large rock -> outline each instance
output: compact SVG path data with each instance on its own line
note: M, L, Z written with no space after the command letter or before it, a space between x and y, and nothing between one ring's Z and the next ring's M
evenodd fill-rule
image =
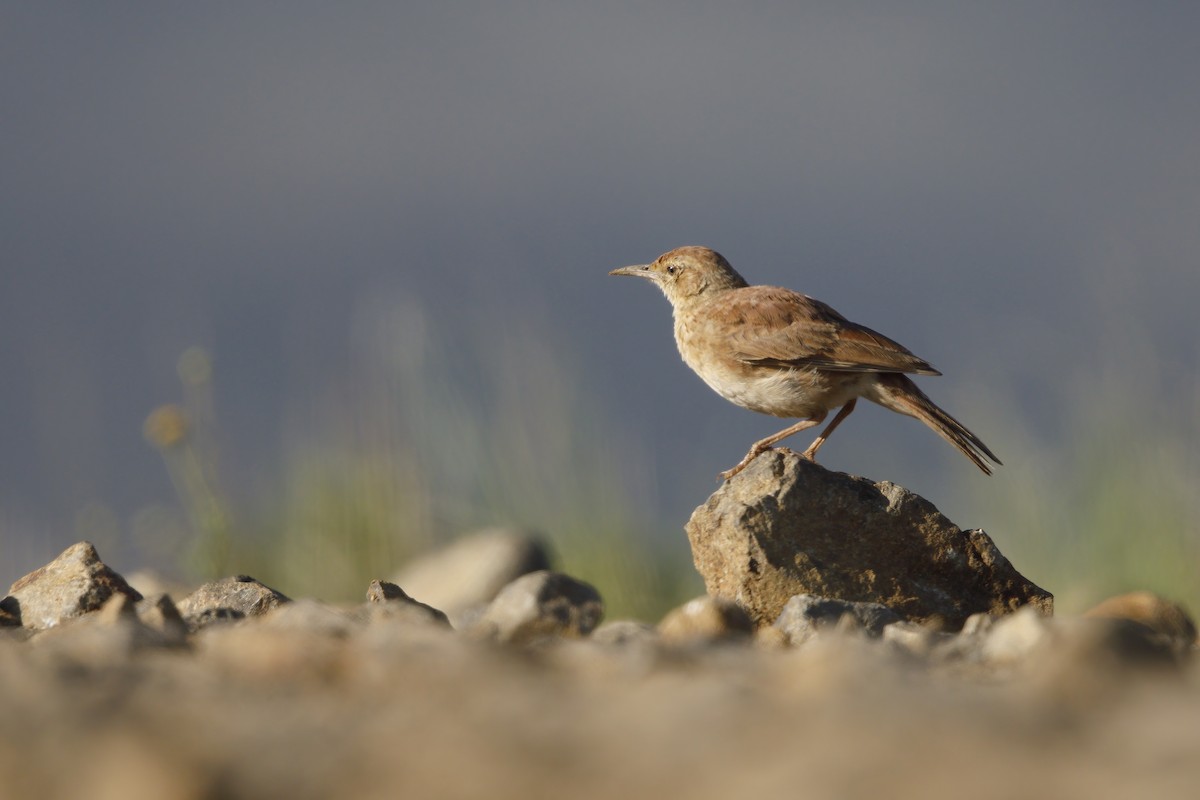
M924 499L891 482L874 482L825 469L783 448L764 453L696 509L686 526L696 565L710 594L735 600L749 612L759 627L772 624L792 596L806 594L857 602L881 603L909 621L932 622L957 630L972 613L1005 614L1029 603L1046 615L1052 613L1053 596L1019 574L982 530L961 530Z
M26 628L43 629L54 627L69 619L97 610L114 594L124 595L134 602L142 599L142 595L128 585L125 579L102 562L94 546L87 542L80 542L68 548L53 561L21 578L11 585L8 596L0 603L11 616L19 618Z

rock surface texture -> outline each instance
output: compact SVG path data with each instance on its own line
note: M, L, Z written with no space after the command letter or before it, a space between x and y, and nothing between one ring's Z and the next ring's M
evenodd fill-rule
M774 623L790 598L801 594L886 605L903 619L957 629L973 613L1004 614L1030 604L1044 614L1052 614L1053 596L1020 575L982 530L961 530L928 501L891 482L878 482L830 471L783 448L766 452L697 508L686 525L694 560L710 594L735 600L749 612L759 627Z
M178 611L189 627L193 631L213 623L261 615L280 605L291 601L288 597L247 575L239 575L205 583L178 603Z
M125 579L102 562L94 546L87 542L80 542L68 548L53 561L15 581L0 605L9 616L19 620L25 628L44 629L54 627L65 621L99 609L114 594L124 595L134 602L142 599L142 595L128 585Z

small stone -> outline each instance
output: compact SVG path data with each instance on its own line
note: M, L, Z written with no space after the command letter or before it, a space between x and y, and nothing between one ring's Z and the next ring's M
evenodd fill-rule
M103 563L93 545L87 542L80 542L68 548L53 561L17 580L9 590L9 595L0 604L11 617L19 618L25 627L36 629L52 628L65 621L98 610L113 594L121 594L136 602L142 596L125 582L124 578Z
M579 637L588 635L601 621L604 611L603 601L594 587L563 574L549 571L538 571L521 577L504 588L494 599L473 629L476 634L504 642L525 643L544 636Z
M1179 649L1185 649L1195 644L1197 637L1196 625L1186 610L1180 605L1148 591L1137 591L1109 598L1085 612L1083 616L1089 618L1124 619L1144 625L1151 630L1168 638Z
M545 547L538 536L526 530L507 528L490 528L458 539L444 548L419 557L402 567L392 578L393 583L403 587L415 598L445 612L457 628L465 627L464 623L494 599L502 589L523 575L533 572L550 569L550 561Z
M1181 663L1181 650L1176 640L1138 621L1119 617L1086 616L1078 618L1058 621L1059 636L1056 642L1059 657L1075 661L1079 667L1107 667L1113 669L1149 667L1175 667Z
M803 594L790 597L772 626L785 633L790 644L799 645L822 630L834 629L844 619L853 620L861 631L872 638L881 637L885 627L902 619L887 606L878 603L856 602L820 597L808 594Z
M965 621L961 630L960 634L965 637L972 637L979 636L990 630L997 618L990 614L984 612L980 612L972 615Z
M1026 660L1039 649L1046 648L1053 639L1054 633L1049 620L1043 616L1033 607L1027 607L998 620L992 625L980 647L980 654L986 661L1000 665L1013 665Z
M412 598L399 586L388 581L373 580L369 586L367 594L368 602L365 607L365 618L370 621L405 621L421 624L431 624L447 628L451 627L448 617L440 610Z
M138 618L135 601L126 595L115 592L96 613L64 620L62 624L38 633L35 643L40 650L69 658L76 663L97 664L109 664L122 662L138 651L151 648L177 646L180 639L170 639L159 632L143 624Z
M394 600L402 600L406 601L412 599L401 587L394 583L375 579L369 585L367 593L367 598L368 602L377 603L382 603Z
M290 602L289 598L277 591L266 586L249 576L239 575L206 583L178 603L178 610L192 632L215 622L235 620L260 615L282 604Z
M779 629L772 626L766 626L754 630L754 644L758 647L767 651L787 649L790 645L789 639L786 633Z
M755 627L746 610L732 600L705 595L690 601L666 614L658 627L663 641L672 644L681 645L742 640L748 640Z
M1128 696L1131 679L1147 675L1159 678L1178 674L1187 659L1167 637L1138 622L1122 618L1075 617L1053 620L1051 644L1030 649L1023 660L1006 664L1019 670L1028 685L1055 704L1093 711L1120 696Z
M935 652L938 648L955 640L957 635L944 632L926 625L901 620L888 625L883 628L881 639L905 652L924 659Z

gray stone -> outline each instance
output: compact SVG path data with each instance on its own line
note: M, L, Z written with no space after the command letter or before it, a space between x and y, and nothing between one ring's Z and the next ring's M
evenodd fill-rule
M593 586L563 574L549 571L538 571L521 577L504 588L491 603L473 629L476 634L504 642L525 643L548 635L574 638L589 635L601 620L604 612L603 600Z
M231 621L263 614L284 603L290 602L289 598L277 591L266 586L249 576L241 575L207 582L178 603L178 610L192 632L216 622Z
M794 645L802 643L820 631L835 628L844 617L854 620L856 627L872 638L880 637L885 627L902 619L888 607L879 603L855 602L803 594L790 598L772 625L785 634L789 643Z
M472 616L472 612L489 604L503 588L525 574L550 568L550 561L545 547L536 535L520 529L492 528L462 537L444 548L417 558L400 569L391 580L420 601L443 611L459 627Z
M81 542L68 548L53 561L12 583L9 594L0 604L8 614L19 619L25 627L35 629L53 628L65 621L98 610L113 594L121 594L136 602L142 596L126 582L123 577L104 564L91 543Z
M926 500L896 485L833 472L782 448L762 454L697 508L686 526L696 565L711 595L734 599L747 609L758 626L771 625L791 597L802 594L887 605L903 619L958 629L973 612L1006 613L1028 604L1046 614L1052 613L1053 596L1021 576L982 530L961 530Z
M753 622L745 610L735 602L724 598L715 598L707 595L692 600L666 613L658 628L662 640L667 643L686 645L721 641L748 640L754 629Z

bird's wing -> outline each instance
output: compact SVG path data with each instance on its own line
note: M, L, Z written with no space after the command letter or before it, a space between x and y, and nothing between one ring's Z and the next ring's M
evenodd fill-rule
M898 343L868 328L849 321L826 304L790 290L755 286L725 294L733 303L729 310L743 320L731 343L738 358L750 364L807 367L846 372L895 372L936 375L942 374Z

